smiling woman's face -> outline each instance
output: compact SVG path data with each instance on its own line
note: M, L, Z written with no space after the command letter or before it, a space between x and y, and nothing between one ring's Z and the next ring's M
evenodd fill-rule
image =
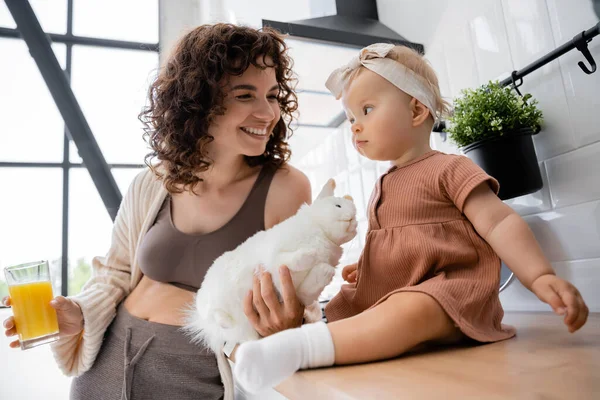
M278 100L279 87L274 68L260 69L251 64L242 75L229 77L228 85L224 88L226 94L224 100L225 114L216 117L209 129L209 134L213 136L215 140L209 145L220 153L225 151L239 155L252 156L258 156L264 153L268 141L273 130L280 118L281 112Z

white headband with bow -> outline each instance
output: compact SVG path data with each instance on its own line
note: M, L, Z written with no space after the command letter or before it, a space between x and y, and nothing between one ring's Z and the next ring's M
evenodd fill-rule
M386 58L386 55L396 46L392 44L380 43L376 43L360 50L359 55L351 60L348 64L333 71L327 80L325 85L336 98L339 99L345 86L352 72L362 66L378 74L403 91L418 100L428 108L434 120L437 120L437 114L435 106L435 97L431 90L423 83L424 79L403 65L390 58Z

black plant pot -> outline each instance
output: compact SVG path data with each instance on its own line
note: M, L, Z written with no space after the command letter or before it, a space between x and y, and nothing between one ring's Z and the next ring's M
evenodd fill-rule
M500 137L478 141L462 148L463 153L484 170L489 175L495 178L500 184L499 198L505 200L539 191L543 186L540 170L532 139L534 131L528 128L524 128L507 133Z

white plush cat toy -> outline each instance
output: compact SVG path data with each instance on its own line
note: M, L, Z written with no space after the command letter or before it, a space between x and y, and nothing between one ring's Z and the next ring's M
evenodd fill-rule
M353 239L357 232L356 209L351 196L333 197L335 182L329 179L312 205L303 205L295 215L265 231L260 231L233 250L225 253L216 259L206 274L203 282L195 297L195 303L188 314L187 324L184 329L194 341L204 344L216 353L221 350L225 342L239 343L258 339L259 335L254 329L243 312L243 299L252 288L254 274L259 265L272 274L275 288L281 293L278 269L283 264L289 268L298 298L306 306L312 305L318 298L324 287L330 283L342 253L341 245Z

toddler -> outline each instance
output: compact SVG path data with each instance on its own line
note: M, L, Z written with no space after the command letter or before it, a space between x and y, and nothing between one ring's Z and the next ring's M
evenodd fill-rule
M387 44L375 44L365 48L347 65L334 71L325 85L342 103L351 125L353 143L360 154L372 160L391 162L391 168L380 177L373 191L368 209L369 226L365 246L357 264L344 267L342 276L348 282L324 309L329 324L320 322L281 332L260 340L242 344L237 351L235 373L241 384L252 392L276 385L299 369L382 360L398 356L419 345L427 343L450 344L468 338L480 342L495 342L515 336L514 328L501 324L503 312L499 299L500 259L504 261L524 285L562 317L570 332L576 331L586 322L588 310L578 290L568 282L557 277L525 221L497 197L498 183L466 157L441 153L430 148L430 134L435 120L448 112L448 105L441 97L437 78L433 70L422 56L409 48Z

